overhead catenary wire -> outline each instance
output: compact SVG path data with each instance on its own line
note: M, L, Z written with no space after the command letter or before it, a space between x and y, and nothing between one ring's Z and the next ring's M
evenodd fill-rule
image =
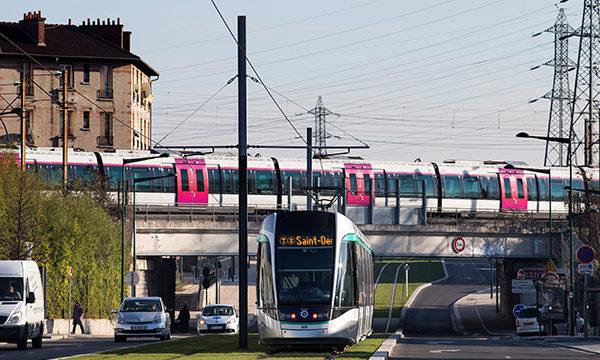
M159 140L155 145L159 145L182 125L197 112L202 108L216 96L226 87L234 81L237 77L237 75L236 75L229 80L214 93L210 96L199 106L190 114L180 122L170 131Z

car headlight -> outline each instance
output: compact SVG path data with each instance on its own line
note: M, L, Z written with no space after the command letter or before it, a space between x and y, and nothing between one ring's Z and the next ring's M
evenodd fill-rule
M120 313L119 313L116 318L117 324L124 324L125 322L124 316Z
M234 319L229 319L231 320L227 321L227 324L233 324L235 322Z
M15 324L19 323L21 316L22 315L20 311L16 311L18 312L13 313L10 317L6 323L9 324Z
M198 322L200 325L204 325L205 324L205 320L203 319L199 319Z
M162 321L162 316L161 314L157 314L154 319L154 323L161 323Z

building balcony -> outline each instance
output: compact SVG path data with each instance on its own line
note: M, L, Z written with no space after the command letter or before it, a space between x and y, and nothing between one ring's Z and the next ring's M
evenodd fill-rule
M97 91L97 99L100 100L112 100L113 98L113 89L102 89Z
M113 145L113 137L111 136L98 136L97 139L97 145L101 147L112 147Z

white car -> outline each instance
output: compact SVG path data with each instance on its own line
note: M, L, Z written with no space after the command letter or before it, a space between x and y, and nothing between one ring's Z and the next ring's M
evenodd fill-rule
M539 323L540 312L537 308L533 307L529 307L523 309L515 321L516 323L516 331L518 336L527 335L536 335L543 334L544 330L544 325Z
M237 333L239 329L239 318L235 309L232 305L222 304L217 304L213 305L208 305L204 307L201 314L197 318L197 328L198 334L209 333Z
M170 324L171 320L169 315L166 311L163 303L161 297L130 297L125 299L117 313L116 323L114 331L114 338L115 342L119 342L126 341L128 337L156 337L162 340L167 340L171 338Z

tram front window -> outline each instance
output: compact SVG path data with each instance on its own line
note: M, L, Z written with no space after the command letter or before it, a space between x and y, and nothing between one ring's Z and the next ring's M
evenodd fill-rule
M285 248L279 247L277 254L277 278L278 300L280 304L329 304L331 299L332 280L333 268L333 246L329 247L293 247Z

